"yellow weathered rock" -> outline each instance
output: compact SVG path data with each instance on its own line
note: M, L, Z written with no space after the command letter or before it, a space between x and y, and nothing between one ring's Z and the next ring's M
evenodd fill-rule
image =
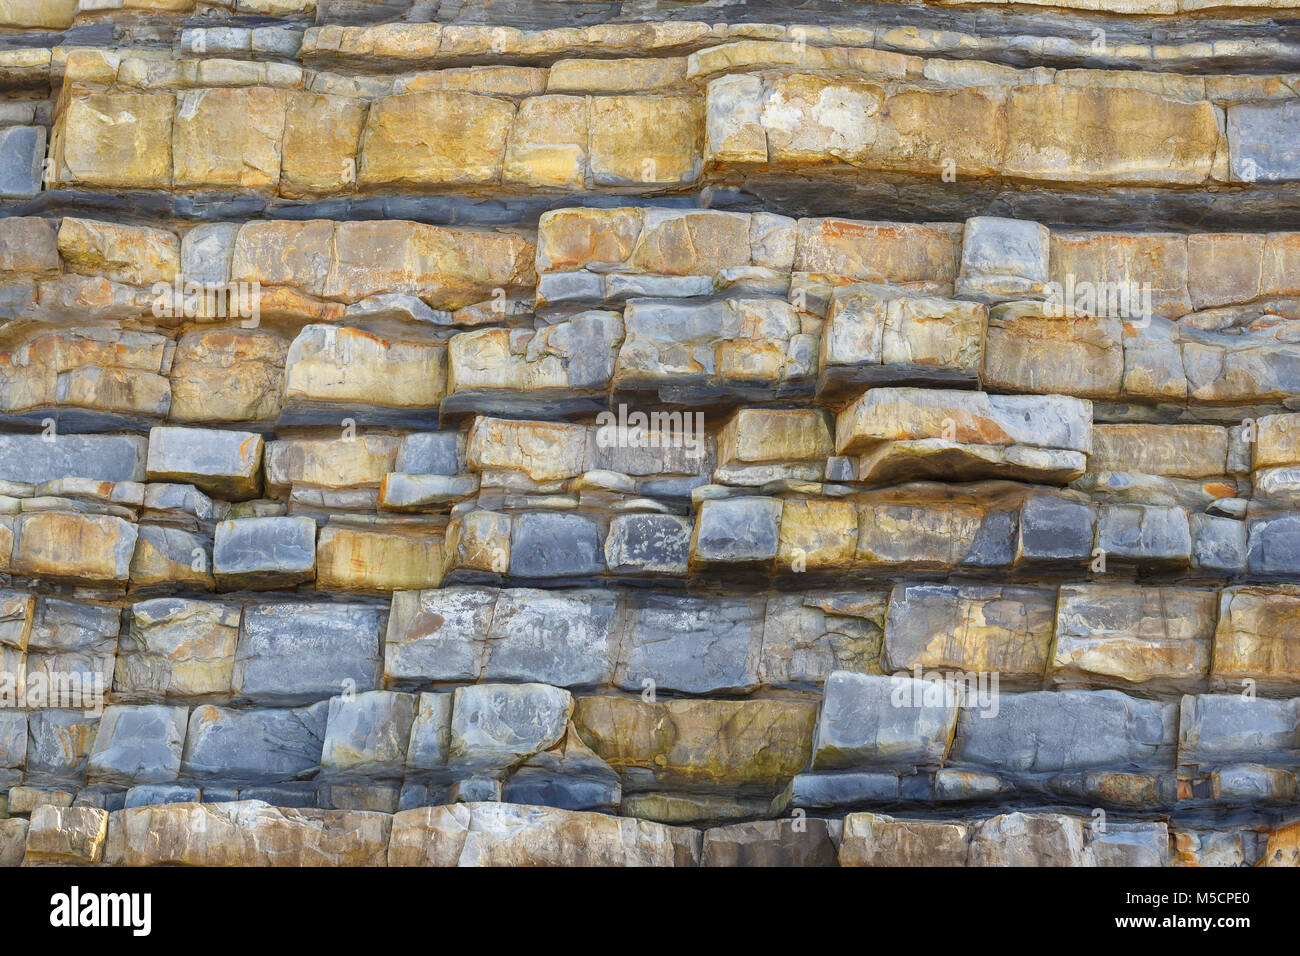
M507 136L515 116L515 106L508 101L465 93L433 91L395 95L383 98L371 106L362 137L359 182L364 187L460 185L500 183Z

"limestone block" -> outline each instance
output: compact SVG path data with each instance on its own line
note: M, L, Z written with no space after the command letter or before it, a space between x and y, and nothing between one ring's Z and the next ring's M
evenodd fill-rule
M844 817L844 829L839 855L840 864L844 866L966 866L970 833L968 826L960 822L900 819L877 813L852 813Z
M638 819L541 807L496 803L463 803L449 806L425 807L404 811L394 816L388 861L390 866L689 866L699 864L700 834L690 828L666 826Z
M103 857L109 826L109 812L91 807L58 807L46 805L38 808L33 813L28 827L25 865L91 865L100 863Z
M174 234L162 229L128 226L66 216L61 222L58 233L58 249L60 256L72 271L84 275L102 276L112 281L140 285L173 282L179 268L179 242Z
M1120 394L1124 371L1121 321L1112 317L1047 315L1041 303L1014 302L994 307L990 312L983 360L982 381L986 388L1010 391L1065 394L1083 398L1114 398Z
M589 140L588 99L580 96L545 95L522 100L510 132L504 159L503 182L529 187L580 190L585 188L589 170L587 149Z
M955 688L949 683L908 678L840 672L831 673L826 682L822 707L818 717L812 769L819 770L940 764L944 761L959 711Z
M574 707L573 700L567 691L544 684L526 683L517 685L484 684L458 688L455 692L451 722L450 765L455 769L480 771L506 768L556 744L564 733Z
M1003 680L1039 679L1046 669L1056 607L1056 592L1047 589L974 585L896 585L891 594L885 628L882 668L887 672L923 670L970 672L998 672Z
M801 827L791 820L765 820L708 829L704 832L700 865L718 867L755 866L837 866L835 845L829 834L827 821L811 820Z
M191 484L214 496L229 500L241 500L258 496L261 489L261 470L264 442L262 435L247 432L169 427L157 427L150 430L149 453L146 464L149 480Z
M76 477L105 482L144 481L147 439L136 435L70 435L0 434L0 480L36 485L63 478Z
M1044 226L1034 222L996 217L980 216L965 220L960 270L955 283L956 294L990 303L1045 296L1047 291L1050 231Z
M702 569L710 566L758 564L769 562L776 557L781 529L782 507L780 499L760 497L738 497L706 501L701 504L691 542L691 566Z
M229 694L239 630L240 609L227 605L213 602L167 597L137 603L132 606L129 627L124 631L118 650L114 683L114 697L144 699L201 699Z
M1056 813L1035 813L1013 812L989 818L972 829L969 860L969 866L1086 866L1084 818Z
M88 762L88 780L92 783L98 782L122 785L163 782L175 779L179 773L188 715L188 708L156 705L111 705L104 710Z
M320 531L317 547L317 588L328 590L382 592L411 588L436 587L442 578L442 537L422 529L380 525L354 526L332 522Z
M237 696L268 702L301 703L327 698L350 687L354 691L370 690L378 686L382 614L371 605L318 602L306 603L282 602L250 606L244 613L238 650L233 667L232 687Z
M274 334L233 329L218 329L209 331L197 330L186 333L178 340L170 374L172 397L170 416L172 421L184 423L213 422L261 422L275 419L281 408L284 389L284 365L289 343Z
M360 434L336 439L286 439L267 443L265 453L266 491L273 495L285 495L293 486L305 486L329 489L376 487L394 467L401 440L392 435Z
M282 195L295 198L347 190L356 182L358 148L366 111L365 101L358 98L302 92L291 95L286 108L279 189Z
M515 117L515 107L509 101L461 92L430 91L385 97L371 106L361 140L358 182L364 187L452 185L499 183L508 134Z
M614 682L629 691L639 692L651 685L658 692L712 695L750 691L758 686L758 666L764 631L763 602L754 599L649 594L628 596L624 607Z
M655 778L667 781L780 786L806 765L811 754L816 705L803 700L732 700L682 699L650 703L635 699L598 696L577 698L574 705L574 727L584 743L614 768L624 773L653 773Z
M194 866L385 866L392 817L388 814L365 811L276 808L254 799L227 803L188 803L117 810L106 856L108 863L131 866L189 865Z
M76 514L50 511L25 514L18 517L14 530L15 541L10 567L14 573L56 580L75 581L95 585L125 584L128 578L131 558L136 546L137 527L121 518L106 515Z
M1237 693L1187 695L1182 698L1178 729L1178 765L1217 765L1247 761L1272 762L1285 754L1289 760L1295 745L1299 699L1249 698Z
M73 84L70 97L55 129L53 148L58 182L70 185L83 184L95 187L165 189L172 185L172 132L177 97L171 93L99 93Z
M351 773L381 776L400 774L407 761L407 749L415 713L415 699L414 695L384 691L368 691L348 698L336 697L330 698L321 762L322 772L330 774Z
M599 186L647 186L674 185L694 182L700 175L703 151L704 105L697 97L625 95L593 97L590 103L590 168L594 183Z
M282 781L313 776L319 767L326 726L328 705L323 701L310 707L237 710L208 705L193 708L187 729L182 762L182 776L217 780Z
M1208 670L1215 612L1215 592L1185 588L1116 584L1073 584L1062 586L1056 616L1056 642L1051 674L1058 680L1069 679L1126 685L1150 683L1165 685L1192 682L1202 678Z
M1300 153L1293 147L1300 128L1300 103L1294 100L1238 104L1227 109L1227 133L1232 176L1235 181L1271 183L1295 181L1300 175Z
M1211 673L1214 678L1230 682L1229 687L1239 686L1237 682L1250 679L1266 686L1290 688L1300 681L1300 644L1297 640L1295 623L1300 612L1300 595L1284 588L1240 586L1225 589L1220 595L1217 627L1214 633L1214 649Z
M221 522L217 525L213 549L213 567L217 582L221 588L231 590L242 588L273 589L288 587L313 579L315 571L315 551L316 523L309 517L251 517Z
M176 187L233 187L249 189L275 188L279 184L286 112L290 95L287 91L262 87L185 90L178 95L172 134L173 182Z

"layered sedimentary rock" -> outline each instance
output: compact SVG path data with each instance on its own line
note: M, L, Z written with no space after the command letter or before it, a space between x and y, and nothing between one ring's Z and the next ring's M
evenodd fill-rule
M0 865L519 866L1089 866L1296 865L1300 704L1300 164L1300 47L1287 35L1285 2L1161 0L1032 4L822 4L813 12L749 4L744 17L703 4L477 5L343 2L0 0Z

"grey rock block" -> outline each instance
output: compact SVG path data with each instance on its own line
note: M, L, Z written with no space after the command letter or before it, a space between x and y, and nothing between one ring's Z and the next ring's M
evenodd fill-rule
M1300 569L1300 514L1289 513L1248 521L1248 567L1251 574L1270 577L1295 575Z
M1300 180L1300 100L1292 99L1234 105L1227 109L1227 131L1231 172L1234 180L1261 183L1276 183Z
M1174 703L1135 698L1112 690L1096 691L1051 691L999 695L996 712L963 709L958 722L949 766L971 766L1001 773L1031 775L1087 770L1135 770L1173 767L1179 711Z
M943 763L957 718L958 699L952 684L904 677L860 674L838 671L828 677L814 737L812 770L903 767Z
M955 285L956 295L990 303L1043 296L1048 278L1050 232L1046 227L1034 222L994 217L974 217L965 221L960 268Z
M179 784L164 784L157 783L135 786L126 792L122 808L128 809L138 807L192 802L199 803L201 796L200 789L194 786Z
M41 191L47 132L42 126L13 126L0 129L0 198L26 198L34 196Z
M1033 494L1025 499L1019 515L1017 563L1039 565L1075 565L1087 563L1093 552L1097 520L1097 510L1094 505L1050 494Z
M450 765L453 769L478 771L499 770L511 767L538 752L554 746L564 734L573 706L572 698L568 691L542 684L530 683L515 685L479 685L458 688L455 693L451 726Z
M561 687L593 686L609 682L611 678L611 656L616 600L613 594L597 591L556 592L530 589L511 589L500 592L486 639L481 679L488 681L534 681Z
M407 749L415 713L416 698L410 694L379 690L330 699L321 762L322 774L363 774L373 776L400 775L407 759Z
M28 719L24 713L6 709L0 711L0 780L6 770L22 770L26 764L28 733Z
M68 435L8 434L0 436L0 480L31 484L40 484L57 479L74 477L113 482L145 481L145 465L148 443L146 437L133 435Z
M1087 834L1083 865L1093 867L1164 867L1169 856L1169 835L1165 821L1119 822L1108 820L1104 829L1090 828Z
M1202 514L1193 514L1188 517L1192 541L1191 566L1197 570L1225 574L1236 574L1246 569L1248 557L1246 523L1226 517L1218 517Z
M759 599L663 594L630 594L626 600L622 645L615 682L624 689L640 693L649 681L656 692L707 694L751 691L758 686L758 669L764 633L764 600Z
M202 428L156 427L150 430L147 472L150 480L190 484L215 497L231 500L242 500L255 497L261 492L261 471L264 443L261 435L249 432Z
M252 606L245 610L231 684L236 695L258 701L282 703L301 703L329 698L345 691L361 692L378 688L380 672L380 637L382 629L382 611L370 605L316 602L308 603L274 603Z
M313 579L315 571L315 551L316 525L312 518L300 517L256 517L222 521L217 526L214 539L213 564L216 579L220 587L230 590L241 588L260 589L287 588Z
M81 782L85 776L87 763L95 738L99 717L78 710L50 709L29 713L26 764L27 781L35 783L60 782Z
M236 237L241 225L237 223L202 223L186 231L181 240L180 253L181 274L186 282L193 282L210 286L223 285L230 281L232 263Z
M181 773L186 777L253 782L278 782L314 775L319 767L329 705L323 701L307 708L236 710L212 706L196 707L191 715L185 740Z
M482 664L482 639L487 633L498 597L497 589L474 587L449 587L440 589L394 592L384 648L384 677L388 686L412 687L431 682L468 682L478 679Z
M463 471L463 439L459 432L453 431L419 432L406 435L399 446L394 471L409 474L454 476Z
M445 510L444 506L470 498L479 491L480 479L478 475L432 475L399 473L395 472L386 475L382 482L379 501L381 509L391 511Z
M1209 766L1249 761L1268 763L1282 761L1296 763L1297 733L1300 728L1300 698L1286 699L1251 698L1237 694L1184 695L1181 702L1178 739L1178 762L1180 766Z
M556 578L593 576L604 571L604 556L599 527L594 520L584 515L542 512L524 512L513 517L511 528L509 574L521 578Z
M892 803L898 799L900 791L898 774L892 773L842 772L838 773L800 773L793 778L789 792L788 806L818 812L837 812L872 803Z
M1187 513L1182 508L1170 506L1118 505L1102 505L1099 511L1097 545L1105 551L1107 560L1142 565L1185 567L1191 560L1191 537Z
M88 764L88 782L124 785L158 783L173 780L178 776L188 717L188 708L154 705L113 705L106 708L102 716Z
M412 723L407 755L407 766L409 771L434 771L447 767L450 756L451 722L454 698L452 693L420 693L417 699L417 705Z
M684 516L651 513L618 515L611 520L605 544L606 562L611 573L632 575L643 574L684 575L687 571L693 522Z
M692 544L692 557L701 564L739 564L763 562L775 559L778 548L782 507L780 499L761 497L739 497L706 501L700 507Z
M707 867L734 867L749 866L772 867L832 867L837 865L836 846L829 829L831 824L824 820L783 820L754 821L707 829L704 834L700 865Z

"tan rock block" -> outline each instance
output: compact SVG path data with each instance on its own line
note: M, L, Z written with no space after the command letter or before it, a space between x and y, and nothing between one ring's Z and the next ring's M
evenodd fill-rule
M550 66L546 87L548 92L586 92L597 93L640 92L670 88L679 85L685 80L687 59L683 57L643 58L624 57L616 59L560 59Z
M869 222L839 219L802 219L798 221L799 237L793 271L831 275L860 281L917 287L917 291L950 296L960 265L963 225L958 223L908 224Z
M317 588L325 590L383 592L437 587L441 584L443 562L442 534L379 526L352 526L331 523L320 531L317 547Z
M1215 593L1187 588L1128 585L1079 584L1062 586L1056 614L1056 641L1051 675L1058 681L1067 680L1126 685L1149 683L1166 685L1195 684L1208 671L1215 613Z
M72 26L78 7L78 0L0 0L0 24L6 27L39 28L62 30Z
M1093 426L1093 448L1089 463L1090 471L1116 471L1184 478L1207 478L1222 477L1228 473L1228 429L1220 426L1188 425L1098 424Z
M631 268L648 274L671 275L715 275L724 269L749 265L751 260L750 241L751 216L743 214L720 212L689 212L652 210L645 211L644 227L628 262Z
M1231 682L1235 689L1241 680L1250 679L1270 687L1285 686L1290 687L1300 682L1300 638L1296 629L1300 618L1300 593L1283 588L1241 586L1225 589L1220 596L1218 625L1214 635L1214 649L1211 677Z
M580 190L585 188L588 170L588 101L586 97L549 95L529 98L520 103L505 152L503 182L527 186Z
M208 804L184 803L116 810L104 860L113 865L140 866L177 865L214 866L385 866L392 817L385 813L362 811L280 809L254 800L229 803Z
M235 241L231 269L231 281L236 282L257 282L264 286L291 286L311 295L323 295L331 263L335 224L328 220L290 221L248 222L241 227Z
M737 411L723 426L718 435L718 464L751 464L824 459L833 453L833 442L827 417L821 412L811 409L773 409L748 408Z
M989 313L987 337L984 350L983 384L988 389L1064 394L1088 398L1116 398L1120 393L1124 362L1121 321L1115 318L1045 314L1041 303L1017 302L994 307Z
M615 264L625 262L630 258L644 227L645 209L629 207L612 209L584 208L552 210L541 215L538 228L537 268L539 272L569 271L603 263Z
M263 87L238 89L224 88L183 91L179 94L173 131L174 183L175 187L234 187L252 189L275 188L279 182L286 113L291 93L287 91Z
M1256 234L1192 234L1187 237L1187 265L1188 287L1192 308L1196 310L1252 301L1261 294L1261 268L1266 237Z
M433 343L387 339L358 329L323 325L305 327L289 347L285 367L285 404L297 401L344 405L351 404L377 405L386 408L428 408L436 406L446 394L445 346Z
M265 476L268 495L284 495L293 484L325 488L377 487L386 474L393 471L401 439L397 436L381 435L357 435L353 438L325 439L291 439L267 442L265 452Z
M1277 827L1269 832L1260 865L1267 867L1300 867L1300 820Z
M972 673L998 673L1005 680L1036 680L1045 673L1052 638L1057 594L1051 589L976 585L898 585L891 594L886 622L882 668L886 673L913 670Z
M448 526L444 548L447 572L460 569L503 574L509 571L511 519L508 515L485 511L473 511L453 520Z
M332 257L323 293L350 303L367 296L386 293L415 294L435 308L457 308L491 299L499 288L507 291L536 284L533 268L534 246L525 236L511 233L450 229L411 222L382 220L366 222L340 222L335 228Z
M1014 88L1008 92L1006 117L1008 141L1004 175L1020 179L1109 184L1202 184L1209 178L1221 138L1215 107L1205 101L1189 103L1141 90L1043 85Z
M1260 291L1262 295L1281 295L1296 296L1300 294L1300 232L1268 233L1264 249L1261 271L1261 286Z
M160 229L131 226L67 217L62 220L58 234L58 251L71 270L84 275L100 275L113 281L141 285L173 282L179 268L179 241L173 233Z
M889 95L882 105L877 133L863 158L871 167L932 175L955 175L959 177L987 177L1001 173L1007 142L1007 123L1003 91L995 88L941 90L923 89L905 90Z
M57 580L69 580L101 585L124 584L128 578L131 558L135 548L137 533L136 527L123 519L106 515L76 514L50 511L24 514L17 518L11 568L14 573Z
M284 386L284 365L289 342L268 332L219 329L210 331L197 330L186 333L179 340L173 357L170 377L172 393L170 420L178 422L257 422L273 420L280 411Z
M967 825L954 821L896 819L886 815L871 813L853 813L845 816L839 859L841 866L966 866L970 834Z
M969 866L1081 866L1084 862L1084 846L1085 838L1083 818L1056 813L1030 813L1012 812L993 817L979 823L972 831L969 858Z
M468 467L472 471L485 472L498 471L519 472L533 481L543 482L575 477L587 471L590 454L588 429L582 425L555 422L519 421L485 417L477 417L470 429L467 448Z
M25 865L91 865L100 863L103 857L109 826L109 811L87 806L73 807L58 807L46 805L35 809L30 819L26 848Z
M1283 414L1263 416L1257 420L1255 442L1253 446L1253 468L1259 468L1300 464L1300 413Z
M172 130L176 101L175 94L97 93L73 85L67 105L56 124L52 154L58 159L57 174L60 183L105 187L166 189L172 184Z
M674 700L651 704L635 699L596 696L576 698L572 723L583 742L618 771L634 768L653 771L659 780L722 784L750 784L779 787L808 765L818 705L810 701L782 700Z
M1192 310L1188 292L1187 237L1174 234L1150 233L1135 234L1063 231L1055 230L1050 239L1050 293L1068 308L1072 304L1076 314L1093 314L1142 319L1149 289L1151 311L1154 315L1177 319ZM1135 304L1132 292L1134 284L1138 287L1140 302ZM1126 288L1129 292L1127 309L1124 304Z
M205 699L227 695L230 691L241 613L240 608L215 602L170 598L135 603L131 609L130 623L120 642L116 659L114 682L114 699L155 701L161 699Z
M704 104L701 98L677 96L629 96L594 97L591 101L590 126L590 164L594 183L601 186L652 185L674 185L693 182L699 178L702 162L704 122Z
M764 85L761 77L746 75L717 77L707 86L705 159L712 165L767 163L769 155L766 130L763 125Z
M507 136L515 116L515 106L508 101L465 93L431 91L390 96L372 104L362 136L359 182L362 186L414 186L488 184L500 182Z
M783 500L777 558L777 569L795 573L846 569L852 565L858 534L858 511L851 502L803 499Z
M699 863L700 834L691 828L673 827L634 818L505 803L462 803L402 811L394 816L388 859L389 866L687 866Z
M283 155L280 171L280 194L293 198L331 193L351 188L356 183L359 143L366 112L366 101L351 97L295 92L289 99L284 126Z
M519 97L539 95L546 92L548 69L541 67L487 65L429 71L398 79L394 92L407 93L434 91L454 91L488 95Z

